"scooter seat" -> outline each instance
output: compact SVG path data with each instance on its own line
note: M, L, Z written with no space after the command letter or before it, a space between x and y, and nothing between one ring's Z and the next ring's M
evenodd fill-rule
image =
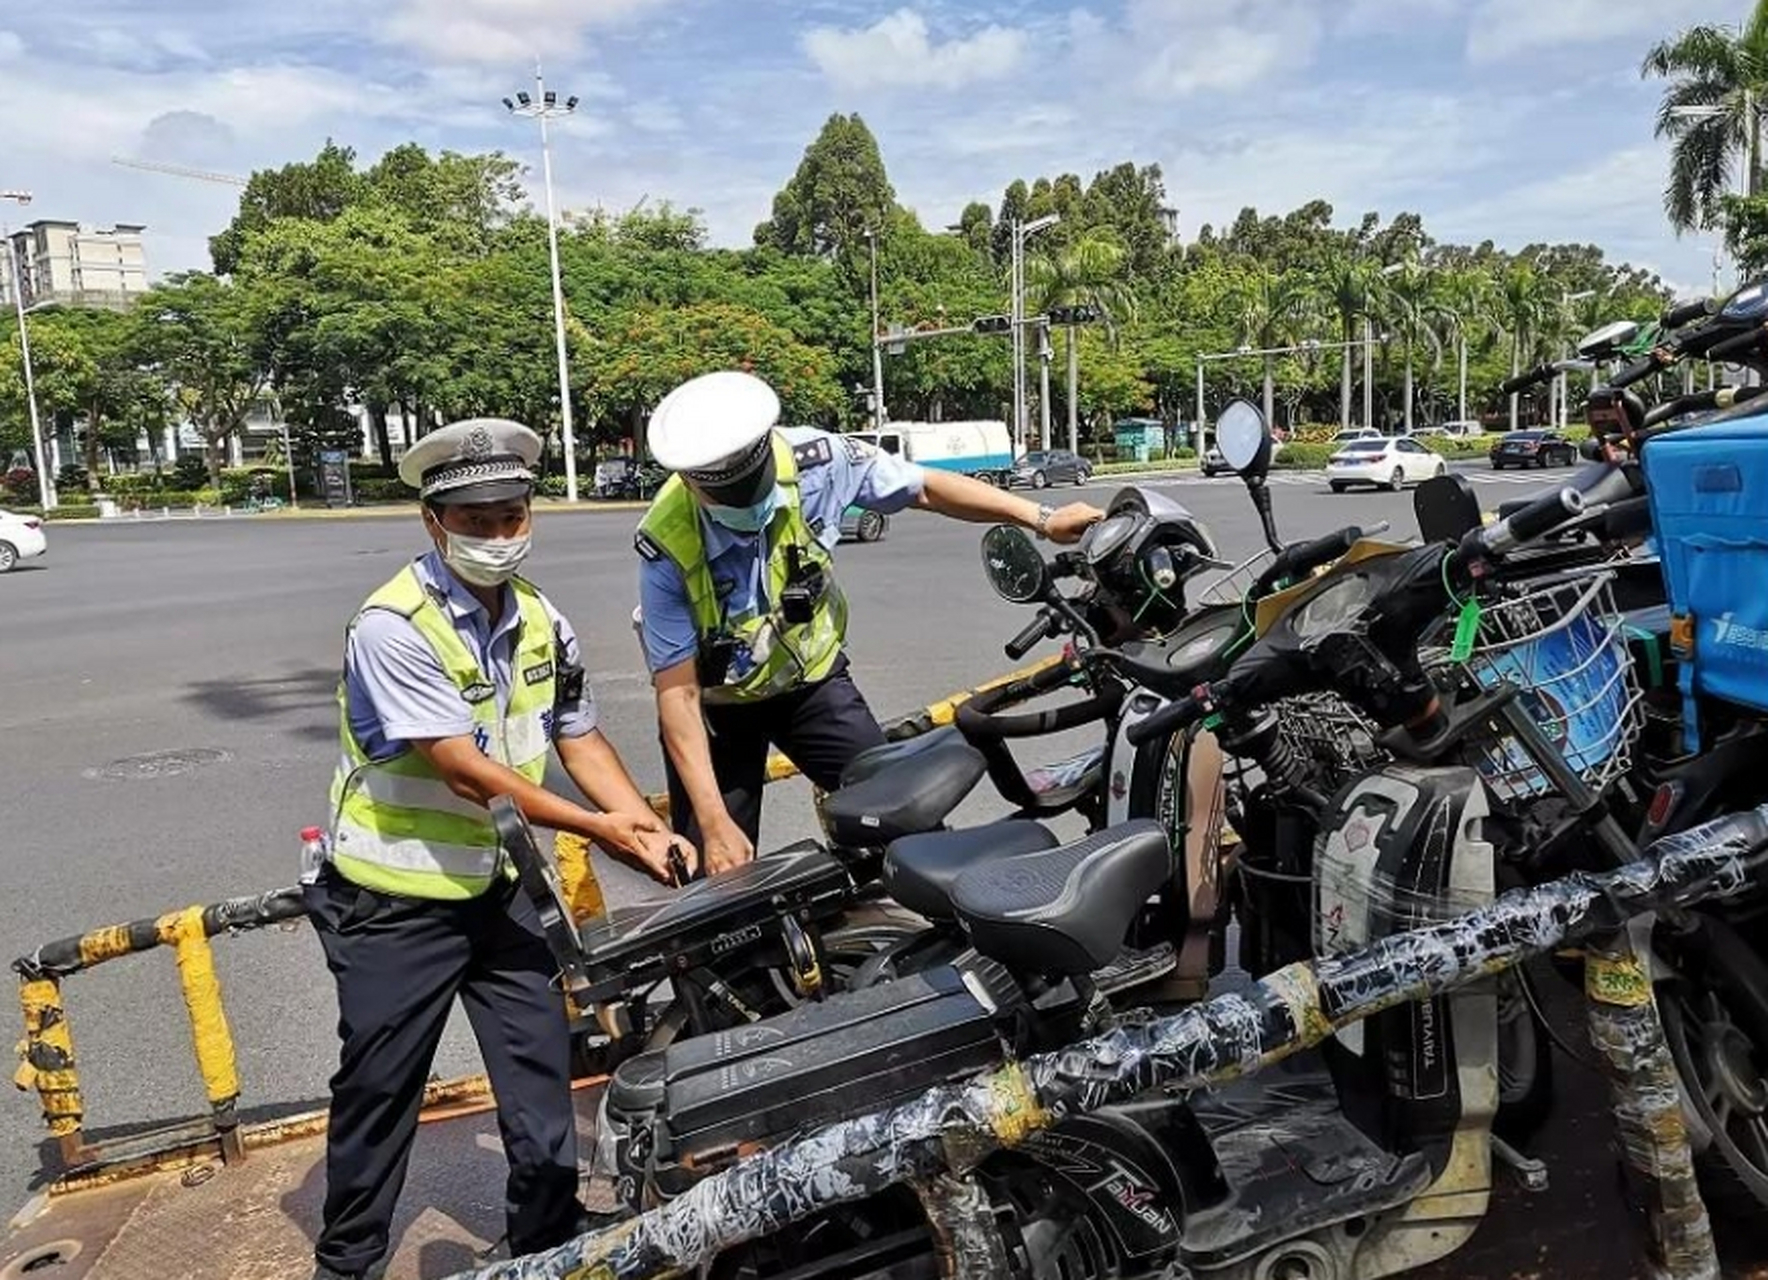
M978 951L1020 972L1067 977L1086 975L1106 966L1122 951L1126 932L1149 898L1174 875L1173 854L1163 827L1150 819L1122 824L1060 848L983 862L958 876L950 895L956 916Z
M851 786L845 786L825 798L822 815L833 843L849 849L881 849L902 836L937 830L984 776L987 766L983 755L955 735L915 753Z
M881 877L886 890L896 902L930 920L943 922L955 919L950 895L959 876L982 861L1053 849L1061 842L1050 830L1034 822L1009 820L980 827L907 836L893 842L886 851Z
M841 787L845 788L867 780L886 769L929 752L939 750L943 744L961 739L956 727L948 725L914 736L884 743L861 752L848 763L841 776Z

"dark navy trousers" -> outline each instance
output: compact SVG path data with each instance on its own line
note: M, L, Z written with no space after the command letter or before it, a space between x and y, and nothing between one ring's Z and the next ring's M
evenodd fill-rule
M885 742L884 732L851 677L847 657L842 654L831 674L820 682L753 703L712 706L705 708L713 769L728 812L753 843L758 839L769 748L776 748L816 786L828 792L837 788L842 772L859 752ZM675 831L700 847L702 842L691 804L665 748L671 814Z
M323 1229L314 1251L319 1263L346 1275L363 1275L384 1258L417 1127L422 1095L455 997L464 1005L490 1077L509 1170L505 1199L510 1249L518 1255L562 1244L579 1230L577 1144L570 1081L569 1031L555 961L545 943L535 909L513 882L503 880L476 900L447 902L398 897L355 886L329 866L318 883L305 889L305 901L338 989L341 1055L331 1086Z

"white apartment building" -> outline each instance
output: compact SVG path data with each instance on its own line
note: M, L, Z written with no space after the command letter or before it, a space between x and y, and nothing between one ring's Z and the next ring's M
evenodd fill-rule
M141 224L119 224L109 229L98 229L67 221L36 220L9 235L11 254L0 254L0 303L13 306L15 264L22 271L24 305L48 301L77 306L123 307L149 287Z

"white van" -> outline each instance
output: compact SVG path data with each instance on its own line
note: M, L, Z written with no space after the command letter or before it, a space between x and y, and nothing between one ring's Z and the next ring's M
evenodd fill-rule
M980 420L941 423L893 422L878 430L852 432L853 437L869 441L884 451L924 466L970 474L1011 469L1014 460L1011 437L1004 422Z

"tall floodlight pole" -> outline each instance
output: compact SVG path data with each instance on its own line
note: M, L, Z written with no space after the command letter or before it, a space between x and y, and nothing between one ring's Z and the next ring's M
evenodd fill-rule
M870 257L870 296L873 373L873 428L882 431L887 419L884 397L882 346L878 286L877 229L868 227L864 233L869 243Z
M1024 294L1026 286L1025 257L1025 243L1035 234L1059 223L1060 215L1048 214L1028 222L1013 221L1012 225L1011 282L1011 326L1013 361L1013 403L1015 456L1024 454L1028 427L1026 399L1027 384L1025 373L1026 342L1024 328L1027 320Z
M23 265L16 252L7 228L0 222L0 238L5 241L12 278L12 287L29 418L31 428L40 503L45 512L54 509L58 503L42 431L39 410L34 387L34 374L23 295L24 283ZM29 191L0 191L0 200L9 201L22 207L30 203L33 197Z
M555 92L546 90L541 67L537 62L534 97L521 91L512 99L505 97L502 101L511 114L537 120L541 138L558 369L560 405L567 497L572 502L579 500L573 422L569 381L565 313L558 244L557 220L550 157L549 120L570 115L576 109L579 99L574 95L560 102Z

